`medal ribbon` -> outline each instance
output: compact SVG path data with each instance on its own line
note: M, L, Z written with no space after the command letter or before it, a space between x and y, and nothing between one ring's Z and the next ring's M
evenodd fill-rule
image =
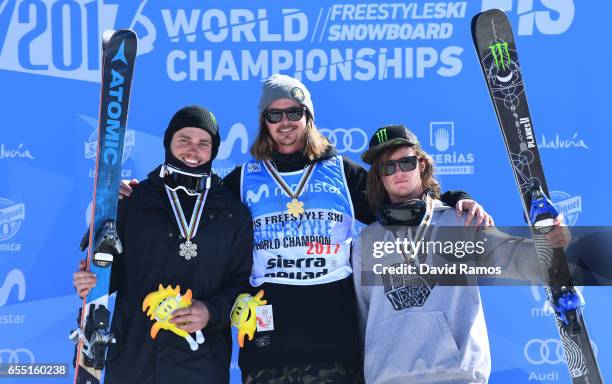
M179 227L182 237L189 241L196 234L206 200L209 190L207 189L204 194L198 194L194 209L190 219L189 225L188 226L178 197L176 191L166 186L165 186L175 218Z
M293 199L297 199L302 193L311 175L315 165L315 163L309 164L305 170L301 178L295 191L293 191L270 162L266 160L264 163L265 167L274 180L286 193L289 197Z

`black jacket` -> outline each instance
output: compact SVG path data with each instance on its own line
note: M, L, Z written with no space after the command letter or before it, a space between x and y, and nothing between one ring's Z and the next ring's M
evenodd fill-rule
M117 342L110 347L107 357L106 383L227 383L229 379L231 340L229 315L236 296L248 289L248 279L252 265L252 222L249 210L224 189L219 178L215 176L205 204L201 220L194 241L198 247L198 256L188 261L179 255L180 232L170 206L166 192L158 175L159 168L149 174L148 179L137 185L129 199L122 199L119 207L118 230L123 243L124 253L113 266L111 289L118 291L112 326ZM158 289L159 283L175 286L180 283L182 294L189 288L193 293L193 298L205 302L212 317L203 331L206 340L197 351L191 351L186 340L170 331L160 330L155 341L150 336L152 322L141 309L144 296ZM187 195L182 196L187 221L191 216Z
M239 364L243 372L250 373L269 368L318 362L342 362L360 366L360 350L358 338L356 304L352 276L332 283L306 286L265 283L256 288L252 288L253 293L263 288L265 292L264 297L273 308L274 324L274 331L256 333L253 341L247 341L239 356ZM367 203L366 190L367 170L347 158L343 157L344 168L349 191L357 220L369 224L376 220ZM287 155L274 153L273 162L280 172L290 172L304 169L309 160L299 153ZM224 185L239 198L240 194L240 166L224 178ZM470 197L465 192L453 191L444 193L442 199L448 204L454 206L457 200ZM332 148L317 161L321 161L337 154L336 150Z

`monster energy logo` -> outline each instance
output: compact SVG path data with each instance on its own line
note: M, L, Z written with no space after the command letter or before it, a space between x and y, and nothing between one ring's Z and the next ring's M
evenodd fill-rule
M499 69L506 69L506 67L509 67L510 61L510 57L508 47L508 42L500 42L493 45L489 46L495 62L496 67Z
M387 141L387 130L386 128L378 131L375 135L379 143L380 144Z

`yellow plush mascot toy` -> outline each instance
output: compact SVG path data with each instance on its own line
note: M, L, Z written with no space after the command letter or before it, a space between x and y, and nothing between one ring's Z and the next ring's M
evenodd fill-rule
M262 299L264 291L260 290L254 297L247 293L241 294L237 297L231 312L231 319L232 325L238 329L238 342L241 349L244 345L244 338L246 334L249 340L252 340L257 327L256 314L256 309L258 306L267 304L267 301Z
M180 294L180 284L173 288L170 284L166 289L160 284L158 290L150 293L146 296L143 302L142 310L147 311L147 315L150 319L155 321L151 328L150 336L155 339L160 329L168 330L186 339L192 351L198 350L199 344L204 343L204 337L200 329L196 333L196 340L187 332L176 327L176 324L169 322L175 310L191 306L192 300L192 292L189 288L184 296Z

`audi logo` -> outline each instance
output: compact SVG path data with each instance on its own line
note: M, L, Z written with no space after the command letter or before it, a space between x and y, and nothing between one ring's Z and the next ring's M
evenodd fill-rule
M35 358L33 354L29 349L23 348L13 350L11 349L0 349L0 363L22 363L26 364L35 362Z
M526 344L524 350L524 356L528 362L535 365L564 363L565 359L563 345L559 339L531 339Z
M528 362L534 365L550 364L552 365L566 362L565 354L563 345L560 339L554 339L552 338L544 340L535 338L537 339L532 339L527 342L524 348L524 356ZM596 344L591 341L591 346L592 344L594 354L597 356L598 353Z
M347 152L360 153L365 150L369 143L368 137L362 129L358 128L351 128L347 129L341 128L332 129L324 128L319 128L319 130L323 135L327 137L331 144L335 146L339 153Z

